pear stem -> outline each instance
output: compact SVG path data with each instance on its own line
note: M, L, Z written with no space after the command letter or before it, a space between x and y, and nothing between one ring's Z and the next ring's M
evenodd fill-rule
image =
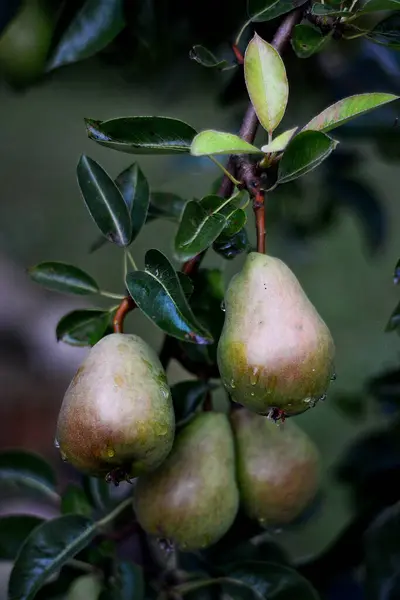
M253 208L255 216L256 223L257 243L257 252L265 254L266 248L266 239L265 216L265 193L262 191L257 191L253 204Z
M125 318L127 314L136 308L136 304L130 296L125 296L118 307L114 316L113 323L113 327L114 333L123 333L124 323Z

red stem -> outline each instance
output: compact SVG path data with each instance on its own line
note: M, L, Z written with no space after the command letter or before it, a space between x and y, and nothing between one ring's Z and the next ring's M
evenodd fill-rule
M127 314L136 308L136 304L130 296L126 296L121 302L115 314L113 321L113 327L114 333L123 333L124 321Z
M265 207L264 200L265 194L261 191L257 191L254 201L253 206L255 217L256 222L257 244L257 252L264 254L266 249L266 241L265 237L266 233L265 222Z

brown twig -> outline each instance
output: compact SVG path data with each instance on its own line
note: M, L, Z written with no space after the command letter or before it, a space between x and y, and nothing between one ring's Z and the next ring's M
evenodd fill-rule
M255 196L253 204L253 208L255 216L256 223L257 245L257 252L260 253L265 254L266 244L265 236L266 232L265 223L265 208L264 199L265 193L262 191L258 191Z

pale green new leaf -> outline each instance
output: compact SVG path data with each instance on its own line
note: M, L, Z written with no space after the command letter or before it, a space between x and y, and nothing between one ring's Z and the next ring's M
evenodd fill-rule
M278 136L268 144L262 146L261 150L265 153L280 152L284 150L294 135L298 128L299 127L295 127L295 128L288 130L284 132Z
M242 139L239 136L229 133L222 132L214 130L205 130L196 135L191 145L191 154L194 156L215 155L222 154L241 154L256 153L261 154L261 150Z

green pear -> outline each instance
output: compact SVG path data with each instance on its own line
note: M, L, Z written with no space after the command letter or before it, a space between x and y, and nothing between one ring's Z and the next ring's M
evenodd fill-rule
M225 320L217 351L218 366L224 385L233 400L260 414L269 414L274 408L288 416L298 414L315 405L318 400L325 397L330 381L334 376L334 343L329 330L306 295L292 271L279 259L252 251L247 257L242 270L232 278L225 295Z
M95 344L78 370L67 390L61 408L57 423L56 442L63 458L80 470L93 476L106 476L117 483L121 479L135 477L141 473L154 469L166 458L172 448L175 426L171 394L163 368L155 352L139 336L115 333L106 336Z
M15 16L0 35L0 73L4 75L8 82L17 86L28 85L43 73L55 26L56 18L56 10L44 0L23 0L21 7Z
M206 547L218 541L228 530L232 524L236 515L239 501L235 475L234 441L228 417L221 413L205 412L197 415L180 431L175 440L174 446L166 461L154 472L139 477L134 491L134 506L139 524L150 534L166 539L182 550L191 551Z
M263 526L278 526L292 522L303 512L316 496L320 482L320 466L318 450L306 433L290 420L279 426L268 418L242 408L232 412L231 421L235 436L237 461L237 477L242 505L247 515L256 520Z

